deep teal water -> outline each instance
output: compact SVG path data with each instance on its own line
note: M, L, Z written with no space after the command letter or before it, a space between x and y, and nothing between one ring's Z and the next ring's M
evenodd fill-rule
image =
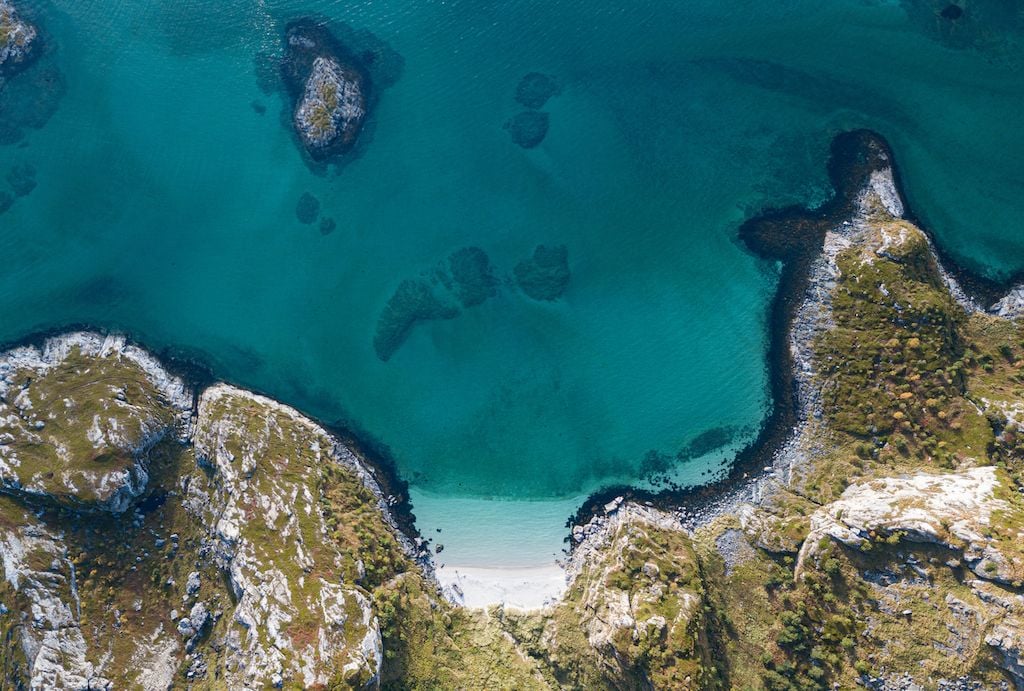
M418 491L443 495L537 499L582 495L607 482L639 479L652 453L670 459L703 434L714 464L752 437L767 410L765 317L777 272L743 252L734 236L740 221L763 206L819 202L828 194L823 166L831 136L847 127L873 127L892 141L915 209L960 261L997 276L1024 268L1024 128L1024 54L1018 3L976 0L955 25L937 16L944 3L851 0L758 2L640 0L632 3L511 1L375 2L140 2L28 0L21 5L45 27L51 52L0 94L0 173L30 165L36 186L0 217L0 340L17 339L32 331L81 322L126 329L154 347L171 346L202 355L222 377L262 390L325 420L345 420L387 446ZM279 52L283 22L313 12L380 48L388 78L360 145L341 167L324 173L306 166L282 120L287 96L261 89L259 56ZM403 279L426 280L459 247L481 247L502 279L539 244L565 244L572 278L563 298L540 303L503 283L496 296L452 319L417 325L387 363L379 360L372 344L379 315ZM523 151L501 126L520 110L512 95L521 76L536 69L554 76L563 88L545 107L552 125L540 147ZM296 220L296 203L308 191L338 226L328 236ZM56 108L41 128L21 123L49 107Z

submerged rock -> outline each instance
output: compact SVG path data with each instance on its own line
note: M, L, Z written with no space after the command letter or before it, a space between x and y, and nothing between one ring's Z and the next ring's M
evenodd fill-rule
M36 187L36 170L30 163L23 163L13 167L6 177L9 186L16 196L20 197L29 195Z
M568 265L566 245L553 246L537 245L531 258L520 262L514 269L514 274L519 287L531 298L535 300L553 301L562 296L568 285L571 275Z
M299 221L304 224L311 224L315 222L319 216L320 208L320 204L318 199L310 193L306 192L301 195L296 206L296 216Z
M451 276L454 281L454 289L464 307L470 307L478 305L497 294L497 288L498 282L493 273L489 258L483 250L477 247L465 247L451 254L449 258L449 264Z
M12 74L29 63L36 53L39 40L38 31L33 25L21 18L12 3L8 0L0 0L0 75Z
M416 324L424 321L455 318L459 313L458 308L443 301L435 295L431 288L426 282L418 280L404 280L391 297L378 320L374 343L374 347L379 359L386 362L402 344Z
M336 221L330 217L325 217L320 220L319 228L320 234L325 236L333 233L336 228Z
M362 127L368 108L369 80L361 65L334 39L326 28L308 20L302 20L289 25L286 31L287 43L282 72L295 100L293 116L293 124L305 149L314 160L322 161L351 149Z
M529 149L538 146L546 136L549 126L549 117L548 113L530 110L519 113L507 122L504 127L509 132L513 142L524 149Z
M529 109L536 110L543 107L550 98L561 94L561 88L553 77L539 72L532 72L527 74L521 79L516 88L515 98L517 102Z

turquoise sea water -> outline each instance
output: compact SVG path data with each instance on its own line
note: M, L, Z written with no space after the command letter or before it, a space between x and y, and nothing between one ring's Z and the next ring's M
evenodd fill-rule
M831 136L847 127L873 127L889 139L899 159L913 208L964 263L998 276L1024 268L1024 130L1014 125L1024 106L1023 20L1016 1L973 0L956 23L940 17L944 2L839 0L766 3L646 0L631 3L461 0L146 2L24 0L21 5L45 29L50 52L0 91L0 171L37 184L0 217L0 341L76 322L126 329L149 345L198 353L221 377L268 393L324 420L344 420L387 447L419 496L567 501L614 481L633 481L684 451L682 475L695 479L751 438L768 410L765 317L778 274L741 250L734 235L740 221L764 206L820 202L827 194L824 165ZM359 145L340 167L325 172L307 167L286 124L287 96L268 82L267 55L280 54L283 23L306 14L330 19L338 33L377 50L378 101ZM503 282L496 296L452 319L418 324L386 363L373 350L380 312L404 279L429 281L454 250L481 247ZM546 104L551 130L538 148L521 150L502 125L522 109L512 97L521 77L532 70L552 74L563 90ZM512 270L540 244L567 246L571 278L565 296L551 303L531 300L511 282ZM337 225L330 235L297 221L295 204L308 191ZM460 522L426 499L428 524Z

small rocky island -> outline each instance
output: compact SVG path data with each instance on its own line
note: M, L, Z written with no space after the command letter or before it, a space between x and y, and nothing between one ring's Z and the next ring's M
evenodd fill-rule
M311 20L305 19L291 23L286 30L286 54L282 64L283 76L294 101L292 121L296 132L305 150L314 161L322 162L350 150L358 138L368 111L370 87L369 77L359 62L331 34L327 28Z
M0 78L12 74L29 63L36 53L36 48L39 41L38 32L35 26L21 18L12 3L7 0L0 0Z

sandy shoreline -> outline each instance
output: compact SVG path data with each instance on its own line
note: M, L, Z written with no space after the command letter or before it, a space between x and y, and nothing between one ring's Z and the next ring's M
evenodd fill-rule
M522 610L534 610L556 602L563 594L567 585L567 574L563 567L555 563L531 567L514 567L494 568L446 565L436 569L435 576L447 599L457 604L471 608L482 608L500 604L504 606Z

